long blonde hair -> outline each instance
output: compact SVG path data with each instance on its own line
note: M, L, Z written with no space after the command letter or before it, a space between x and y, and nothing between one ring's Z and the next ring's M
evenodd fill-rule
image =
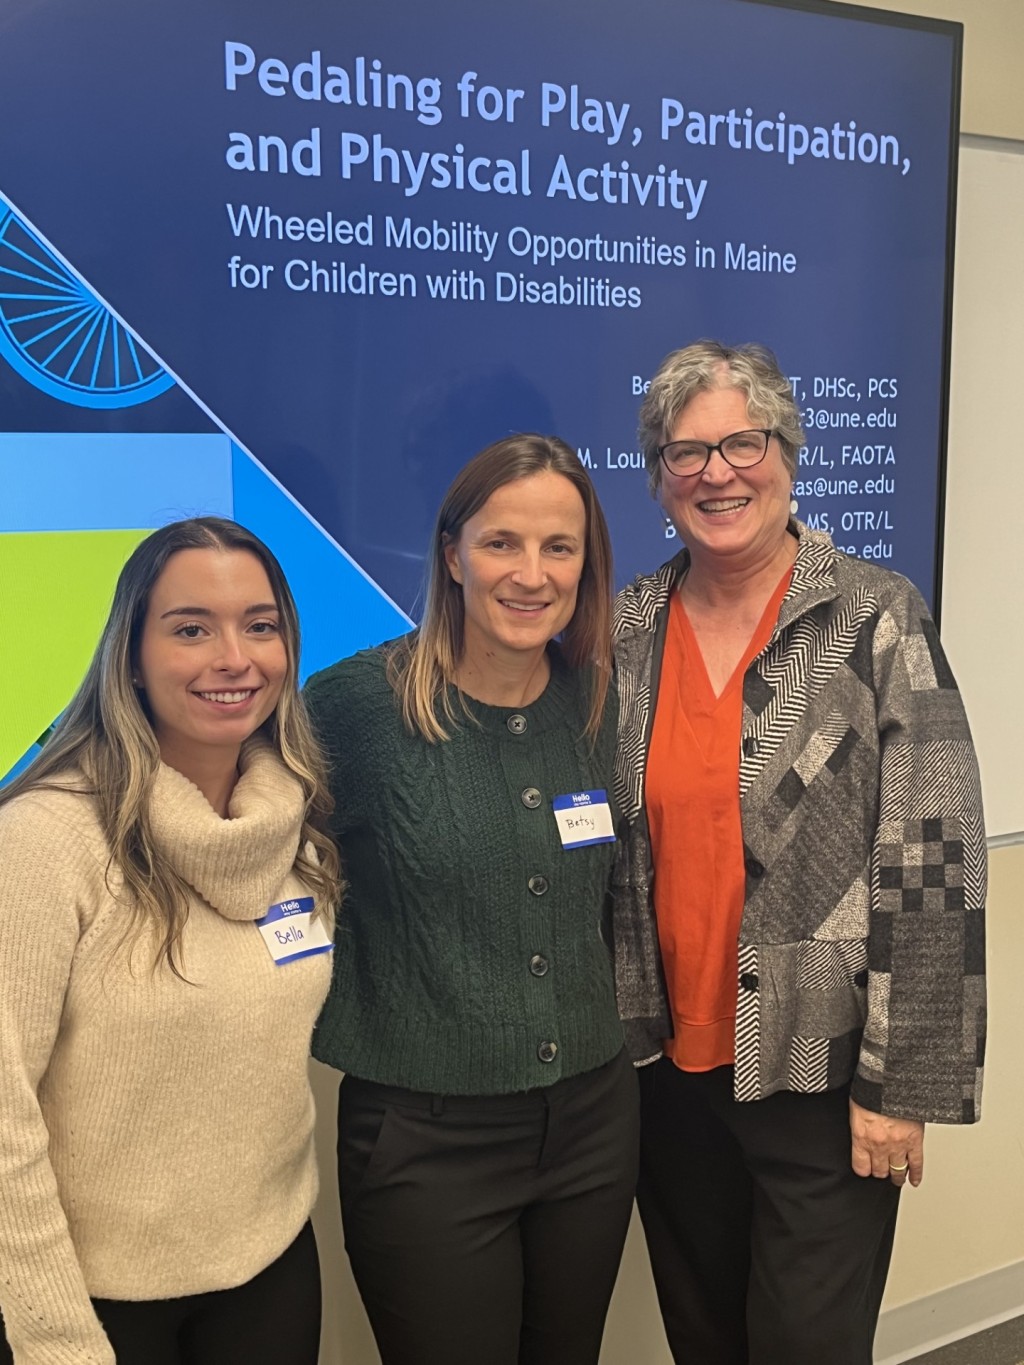
M190 889L155 845L150 832L148 799L161 758L156 736L132 679L151 590L173 554L186 549L242 550L254 555L265 568L278 609L288 665L278 706L260 729L302 786L306 803L295 868L316 893L321 905L338 906L342 887L339 856L326 831L332 804L327 785L325 765L298 689L299 625L294 601L277 559L263 542L239 524L215 516L174 522L154 532L135 549L118 577L110 613L85 677L39 756L0 792L0 806L29 791L58 786L91 796L110 850L106 881L115 868L122 880L120 895L131 915L125 934L135 940L149 921L162 925L163 935L153 968L164 962L181 978L180 939L188 914Z
M591 670L590 704L584 733L593 740L600 729L611 672L611 640L612 551L607 526L595 489L575 452L560 438L528 433L507 437L488 446L467 463L452 482L439 509L428 554L424 612L419 628L389 647L388 678L397 695L406 727L432 742L444 741L459 720L450 691L464 647L465 613L463 591L450 574L444 556L444 545L457 539L465 523L481 509L494 492L508 484L544 472L554 472L568 479L580 494L586 514L585 555L574 614L561 636L561 652L570 666Z

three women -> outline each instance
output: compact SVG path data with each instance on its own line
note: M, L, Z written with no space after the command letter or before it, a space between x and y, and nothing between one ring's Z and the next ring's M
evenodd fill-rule
M322 829L327 799L319 756L297 691L298 625L292 599L276 559L259 540L232 522L203 518L169 525L143 541L123 568L96 656L54 735L34 764L0 794L0 1302L9 1346L0 1348L17 1365L70 1360L111 1365L316 1365L320 1323L319 1272L309 1217L317 1185L306 1061L311 1032L330 979L329 932L340 889L337 855Z
M629 826L615 870L617 980L627 1032L641 1068L644 1120L640 1202L673 1353L705 1362L867 1362L889 1256L899 1185L921 1180L923 1123L976 1117L983 1035L984 848L975 764L960 702L923 602L904 579L846 557L790 518L790 487L802 434L789 386L766 351L702 343L667 358L641 413L651 479L687 550L619 597L615 632L622 705L617 792ZM457 477L438 515L426 615L417 634L320 674L308 694L333 763L334 825L352 882L315 1054L343 1069L339 1162L346 1241L384 1362L594 1362L629 1214L636 1157L636 1095L612 1001L606 894L616 818L608 789L616 705L608 683L608 536L592 489L572 450L544 437L516 437L487 449ZM6 1057L12 1140L4 1149L5 1254L19 1274L0 1288L18 1365L65 1339L98 1360L222 1361L244 1300L266 1304L272 1273L305 1283L305 1347L289 1335L288 1360L315 1359L315 1253L302 1227L313 1189L302 1046L326 983L322 956L282 977L251 961L252 936L226 976L228 932L317 891L328 909L337 893L337 867L311 812L323 811L315 756L293 691L297 633L286 587L260 543L210 521L192 524L195 542L158 532L119 596L94 668L45 758L3 797L0 848L17 875L2 894L30 943L2 960L3 1007L19 1014ZM33 942L25 886L40 878L58 908L58 948ZM259 1349L239 1338L240 1360L276 1358L255 1311ZM121 1032L143 1042L143 1066L128 1076ZM272 1087L261 1046L252 1018L275 1033ZM197 1145L213 1159L186 1181L181 1162ZM193 1086L198 1111L183 1149L180 1119ZM131 959L147 949L158 971L132 974ZM122 887L149 913L125 921ZM228 1079L221 1061L247 1059Z

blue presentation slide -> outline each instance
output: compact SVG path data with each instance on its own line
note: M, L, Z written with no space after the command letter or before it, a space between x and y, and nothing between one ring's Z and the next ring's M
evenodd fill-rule
M415 615L427 539L439 499L456 469L480 447L514 430L540 430L565 437L592 473L612 526L619 583L667 558L679 545L649 493L634 431L644 386L666 351L703 336L768 343L792 378L808 434L795 491L799 516L851 552L903 571L935 602L948 362L951 182L959 72L959 27L822 4L788 5L744 0L522 1L512 9L453 0L348 6L212 0L45 0L7 13L0 62L0 431L79 435L106 432L221 434L235 454L235 514L251 519L310 587L302 608L325 658L405 627ZM162 474L151 517L204 508L186 484L174 501ZM345 635L349 603L367 625ZM337 561L338 582L321 574L323 553Z

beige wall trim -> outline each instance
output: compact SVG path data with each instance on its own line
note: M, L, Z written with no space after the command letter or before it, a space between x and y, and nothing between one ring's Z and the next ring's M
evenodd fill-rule
M1024 1314L1024 1260L975 1278L882 1312L875 1340L874 1358L877 1365L896 1365Z
M1009 137L986 136L968 133L961 133L959 140L961 146L970 148L1011 154L1024 155L1024 139Z
M987 846L990 851L996 849L1008 847L1021 844L1024 844L1024 831L1018 831L991 837L987 841Z

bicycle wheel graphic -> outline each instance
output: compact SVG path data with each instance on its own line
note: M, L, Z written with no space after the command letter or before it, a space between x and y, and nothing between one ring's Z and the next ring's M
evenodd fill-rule
M25 379L50 396L81 407L111 409L132 406L149 400L168 390L175 381L84 284L75 277L16 215L0 204L0 354Z

